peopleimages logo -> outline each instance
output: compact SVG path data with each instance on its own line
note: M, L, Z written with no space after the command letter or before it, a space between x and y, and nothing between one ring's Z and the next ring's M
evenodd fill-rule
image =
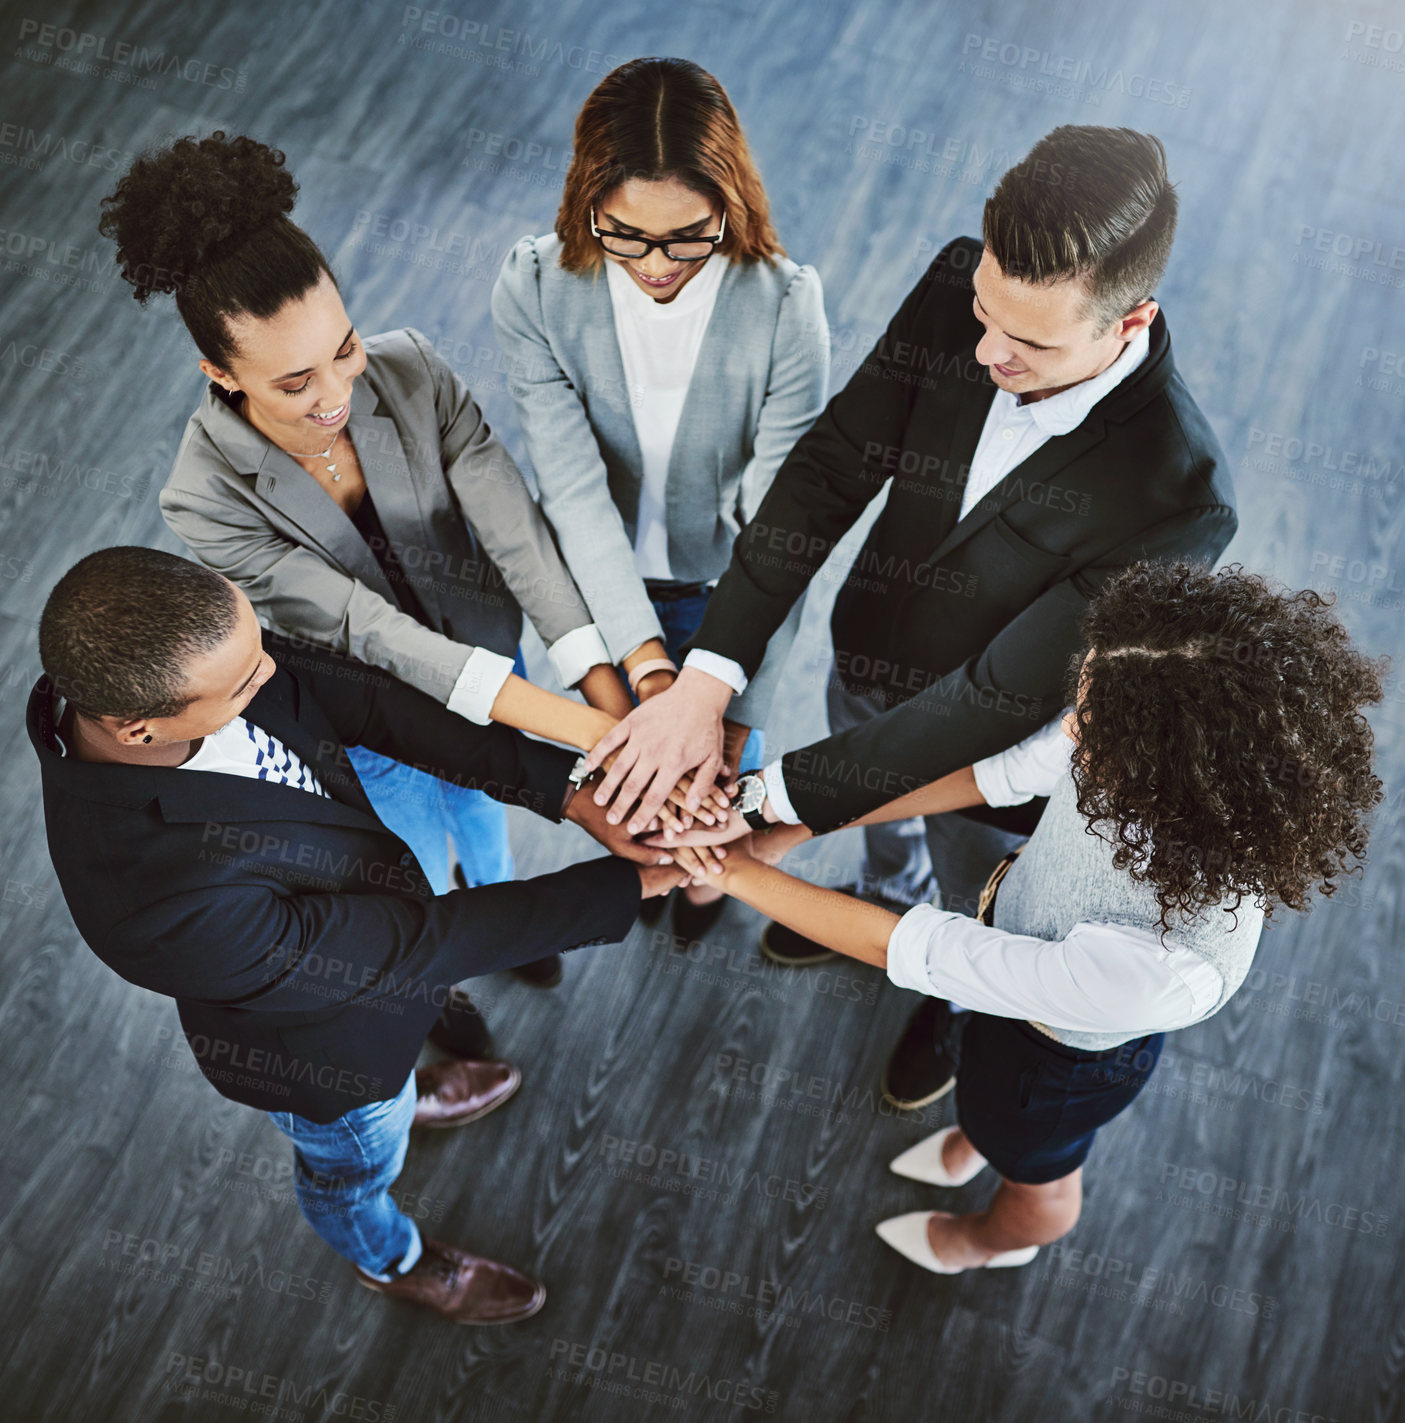
M1129 74L1120 68L1071 55L1059 54L977 33L967 33L962 44L962 70L966 73L968 61L984 61L988 65L998 64L1008 73L1057 81L1102 93L1119 93L1183 109L1189 106L1191 94L1189 87L1136 72ZM998 71L977 69L968 70L980 77L993 77Z
M1234 1389L1204 1389L1197 1383L1119 1366L1114 1368L1111 1383L1112 1390L1104 1401L1130 1412L1144 1411L1150 1416L1185 1418L1194 1416L1189 1410L1211 1418L1222 1417L1234 1420L1251 1420L1255 1423L1341 1423L1337 1416L1274 1402L1255 1394L1244 1396ZM1142 1399L1151 1400L1155 1406L1149 1407ZM1177 1408L1174 1414L1166 1410Z
M220 1404L257 1415L304 1419L303 1409L314 1409L318 1418L330 1414L371 1423L392 1423L397 1414L396 1405L339 1390L329 1391L325 1385L301 1384L290 1377L272 1374L258 1366L237 1365L211 1357L171 1353L167 1365L169 1376L163 1385L185 1401L197 1401Z
M626 1396L639 1396L643 1390L657 1391L651 1401L657 1401L659 1393L706 1399L740 1409L775 1414L780 1394L751 1383L683 1369L662 1361L651 1360L555 1337L549 1351L553 1376Z
M1247 1181L1191 1164L1163 1161L1158 1174L1163 1192L1180 1192L1181 1198L1167 1197L1177 1204L1202 1200L1232 1209L1245 1208L1276 1213L1294 1222L1315 1221L1351 1232L1386 1237L1390 1218L1380 1212L1337 1201L1326 1201L1305 1191L1295 1192L1273 1183Z
M735 1295L737 1300L753 1303L765 1312L794 1317L808 1315L885 1333L891 1324L892 1313L890 1309L805 1288L797 1288L773 1279L753 1277L734 1270L670 1256L665 1262L663 1273L664 1287L670 1297L692 1303L698 1290L724 1296Z
M73 71L104 76L116 69L146 76L173 75L187 82L213 88L243 92L248 81L244 69L206 62L194 56L172 53L138 43L28 18L20 20L18 38L23 47L19 55Z

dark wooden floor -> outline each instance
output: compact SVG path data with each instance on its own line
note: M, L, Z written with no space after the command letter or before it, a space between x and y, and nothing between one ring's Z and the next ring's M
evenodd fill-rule
M479 985L503 1047L526 1071L520 1098L484 1123L413 1145L404 1176L405 1208L436 1232L541 1273L551 1293L538 1319L503 1331L459 1329L382 1303L305 1226L291 1197L286 1142L262 1116L218 1098L194 1073L169 1002L123 985L77 939L50 868L21 707L36 672L35 621L54 578L82 553L121 541L175 548L154 501L202 382L171 305L135 306L95 230L99 200L135 151L167 135L224 126L283 146L303 189L297 216L331 255L362 330L414 324L439 342L505 433L516 438L488 318L488 286L509 243L551 226L575 109L615 61L649 52L693 56L726 83L750 131L789 252L822 271L842 381L940 243L977 227L991 181L1055 123L1090 120L1153 130L1166 141L1184 205L1179 242L1162 296L1182 369L1236 465L1242 520L1231 558L1333 592L1363 646L1402 653L1405 346L1402 6L1322 0L1184 0L1174 7L1087 0L617 3L445 0L426 35L401 3L123 3L3 6L0 125L0 781L6 813L0 852L0 1280L0 1416L16 1420L221 1420L235 1417L526 1420L1082 1420L1129 1415L1364 1422L1404 1417L1405 969L1399 944L1405 691L1397 674L1376 721L1389 786L1368 876L1333 903L1266 936L1251 984L1213 1021L1173 1039L1151 1091L1100 1140L1078 1229L1023 1270L942 1281L904 1263L873 1236L875 1221L902 1210L979 1203L989 1185L946 1194L894 1178L886 1160L948 1119L896 1120L876 1105L880 1064L910 1004L874 972L762 973L753 914L733 906L704 946L637 928L626 945L572 956L562 988L542 994L500 976ZM791 744L820 730L827 584L815 591L771 743ZM513 831L526 874L587 853L584 842L524 820ZM838 836L807 871L836 883L857 851Z

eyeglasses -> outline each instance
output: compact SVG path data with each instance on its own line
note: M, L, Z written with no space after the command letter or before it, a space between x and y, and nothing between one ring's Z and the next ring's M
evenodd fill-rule
M726 216L724 211L718 233L714 236L659 240L627 235L608 230L602 231L596 224L595 209L591 208L591 231L608 253L624 257L643 257L656 248L661 249L668 260L682 262L702 261L710 256L724 238Z

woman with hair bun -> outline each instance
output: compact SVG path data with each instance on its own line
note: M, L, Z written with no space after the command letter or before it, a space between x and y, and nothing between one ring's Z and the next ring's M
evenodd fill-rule
M786 258L770 218L766 194L734 108L716 78L683 59L643 58L618 66L590 94L580 112L554 234L522 238L507 256L493 293L493 315L542 505L614 662L623 665L635 695L644 700L669 687L741 527L751 520L786 454L824 408L829 342L819 274ZM725 674L742 696L725 745L729 766L760 764L760 736L747 730L762 723L798 622L799 604L749 687L735 664ZM675 928L692 939L707 930L722 903L714 891L693 889L675 912Z
M185 433L159 502L164 518L197 558L244 589L266 625L388 670L479 725L495 720L585 749L631 705L589 612L520 473L486 424L465 385L419 332L405 328L362 339L347 314L334 275L314 241L289 218L297 188L281 153L251 138L217 132L203 139L185 137L138 159L105 202L100 231L117 241L117 261L143 306L153 293L173 293L210 384ZM477 790L447 783L361 748L349 752L379 815L411 847L437 894L450 888L446 832L454 836L459 883L482 884L512 878L504 810ZM562 685L579 687L591 707L536 689L513 671L524 610L541 635ZM561 973L554 958L523 972L535 982L555 983Z

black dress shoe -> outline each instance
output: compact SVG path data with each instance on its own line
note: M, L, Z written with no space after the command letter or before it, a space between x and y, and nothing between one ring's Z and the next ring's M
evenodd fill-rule
M776 922L769 922L763 931L760 944L762 955L781 966L792 967L812 966L841 956L836 952ZM839 892L852 896L856 894L855 887L842 887Z
M562 981L563 975L560 955L551 955L542 959L517 966L511 970L519 979L536 987L543 988L555 987Z
M911 1017L885 1068L882 1086L883 1099L901 1110L912 1110L928 1105L943 1096L953 1087L959 1062L959 1046L965 1015L953 1013L947 1000L925 996L921 1004Z
M428 1040L443 1051L459 1059L496 1059L492 1035L481 1012L468 994L458 987L452 987L445 1007L428 1034Z
M660 922L668 908L674 892L670 890L669 894L652 896L642 900L637 918L646 926L652 927Z
M715 900L695 905L683 891L677 895L673 913L673 924L677 936L689 942L699 941L718 922L726 903L726 896L720 896Z

